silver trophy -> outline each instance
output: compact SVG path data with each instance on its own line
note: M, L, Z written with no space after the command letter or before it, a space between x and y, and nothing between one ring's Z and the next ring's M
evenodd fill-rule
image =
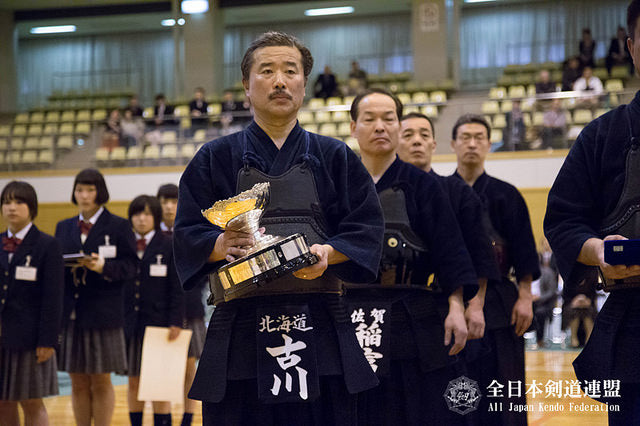
M213 224L224 230L230 230L243 232L254 235L255 244L250 247L244 247L247 251L247 255L219 268L216 275L224 291L224 299L227 301L247 294L257 287L266 285L278 277L288 274L318 262L316 256L310 253L306 238L303 234L298 233L285 237L264 234L260 233L260 220L269 201L270 187L269 183L258 183L251 188L229 199L217 201L211 208L202 211L203 216Z

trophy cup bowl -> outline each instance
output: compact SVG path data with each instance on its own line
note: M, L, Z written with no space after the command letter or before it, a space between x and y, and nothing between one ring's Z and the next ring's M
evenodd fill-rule
M223 266L214 274L224 290L224 300L228 301L247 294L258 287L266 285L277 278L311 265L318 261L316 256L310 253L306 238L303 234L298 233L285 237L264 234L260 232L260 220L269 201L270 187L269 182L256 184L250 189L228 199L217 201L211 208L202 211L203 216L210 222L224 230L230 230L248 233L254 236L255 244L250 247L243 247L248 251L245 256ZM213 294L214 286L210 278L210 286Z

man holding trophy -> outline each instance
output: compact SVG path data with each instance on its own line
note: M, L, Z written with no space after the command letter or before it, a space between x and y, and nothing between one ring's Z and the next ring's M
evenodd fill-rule
M190 397L203 401L203 424L354 424L356 420L356 393L374 387L378 382L356 339L342 295L343 281L366 282L375 279L381 254L383 231L383 218L373 182L355 154L341 141L306 132L297 124L297 112L301 106L313 61L310 52L295 38L283 33L267 32L254 41L245 54L241 67L246 95L253 107L254 121L246 130L209 142L196 154L181 178L174 242L177 269L185 290L193 287L204 275L209 275L212 302L216 306Z

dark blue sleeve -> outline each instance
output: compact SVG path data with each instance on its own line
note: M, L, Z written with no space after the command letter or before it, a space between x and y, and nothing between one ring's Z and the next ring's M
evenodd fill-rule
M549 193L546 213L544 221L544 231L557 260L558 268L565 281L578 281L591 268L576 262L584 242L590 238L599 238L597 231L600 221L598 214L598 200L595 192L600 184L593 178L599 176L599 165L595 153L594 147L596 136L596 129L595 125L589 125L582 131L564 162Z
M513 186L513 192L511 198L511 203L512 213L509 230L507 235L509 251L515 272L516 278L519 281L527 275L531 275L534 281L540 277L539 259L534 238L528 209L525 201L521 194Z
M215 242L218 237L223 231L206 220L200 212L204 209L209 208L217 199L214 193L214 182L212 181L211 156L209 145L204 145L187 166L180 180L179 187L179 197L173 239L175 262L178 276L185 290L191 289L207 273L216 269L223 261L216 264L208 263L208 259L214 248ZM220 180L225 178L220 172Z
M167 260L169 285L169 325L172 326L182 327L185 316L185 295L179 281L173 257L173 251L170 243L169 242L167 251L169 255Z
M419 213L416 228L420 230L420 237L428 242L430 256L440 285L446 296L461 286L477 289L477 278L459 226L448 199L440 185L430 175L424 174L421 182L415 182L414 192L417 196L417 205Z
M338 251L348 257L350 261L330 267L343 279L350 282L360 283L371 282L376 278L382 251L382 246L384 230L384 221L377 193L372 179L358 158L344 143L329 166L329 174L326 181L318 185L332 185L336 192L338 201L333 209L331 216L335 218L333 226L335 233L325 242Z

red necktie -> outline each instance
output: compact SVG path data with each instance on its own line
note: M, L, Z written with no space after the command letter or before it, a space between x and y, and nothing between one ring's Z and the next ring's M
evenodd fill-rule
M22 241L22 240L15 237L4 237L2 238L3 250L9 253L14 253Z
M147 245L145 237L140 239L137 239L136 243L137 251L145 251Z
M80 219L78 223L82 234L84 235L88 235L93 225L91 222L88 222L81 220Z

